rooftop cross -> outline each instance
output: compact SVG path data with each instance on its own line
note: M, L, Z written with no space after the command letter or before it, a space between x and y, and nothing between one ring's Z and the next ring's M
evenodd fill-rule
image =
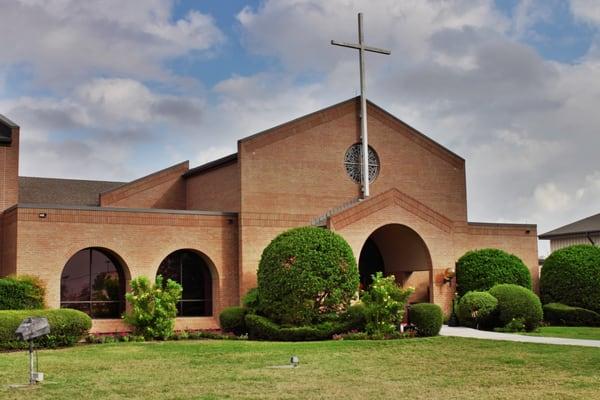
M361 132L362 154L362 171L361 175L362 189L362 194L363 200L369 196L369 184L368 141L367 123L366 100L366 91L365 76L364 57L365 51L373 52L388 55L392 53L389 50L381 49L365 45L364 41L363 20L363 13L358 13L358 34L359 44L354 44L332 40L330 44L339 46L351 48L359 50L360 82L361 93L360 98L361 102Z

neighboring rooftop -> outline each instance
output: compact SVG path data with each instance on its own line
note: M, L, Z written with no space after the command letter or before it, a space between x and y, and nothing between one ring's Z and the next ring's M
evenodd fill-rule
M540 235L539 236L540 239L550 239L562 236L566 236L586 234L595 233L600 232L600 213L595 215L585 218L564 226L558 228Z
M227 164L236 162L238 157L238 153L234 153L218 159L201 165L188 170L187 172L183 174L183 177L188 177L196 175L206 171L220 167Z
M99 193L116 188L125 182L64 179L32 177L19 177L19 203L38 204L68 205L73 206L99 206Z

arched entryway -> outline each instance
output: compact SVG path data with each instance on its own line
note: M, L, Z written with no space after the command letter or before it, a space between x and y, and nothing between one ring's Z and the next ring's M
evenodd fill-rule
M181 285L183 289L182 298L178 303L178 316L209 316L213 315L213 275L209 263L208 257L195 251L187 249L178 250L168 255L161 263L156 274L162 276L165 280L172 279Z
M372 280L371 276L380 270L385 275L394 275L398 284L407 287L412 286L416 289L410 300L411 302L430 301L431 276L432 264L429 251L424 241L417 232L407 226L399 224L388 224L377 229L369 236L362 247L359 259L359 269L362 288L367 288Z
M124 264L114 252L100 248L86 248L73 255L64 266L61 276L61 308L71 308L81 310L95 319L112 318L120 318L125 309L126 271Z

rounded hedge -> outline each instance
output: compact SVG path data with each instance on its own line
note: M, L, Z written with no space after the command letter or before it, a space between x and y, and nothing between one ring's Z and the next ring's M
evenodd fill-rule
M590 310L579 307L574 307L558 303L550 303L543 306L544 317L544 321L553 325L578 326L600 326L600 314Z
M498 300L493 296L487 292L470 291L461 298L458 304L456 311L460 324L469 327L485 327L489 322L498 304Z
M580 307L600 313L600 248L592 245L575 245L554 251L545 261L541 270L540 283L540 295L543 303L561 303L571 306Z
M411 305L409 315L410 321L416 328L418 336L425 337L438 335L441 329L443 322L443 314L441 309L438 305L429 303L420 303Z
M498 300L495 316L496 326L503 327L513 320L522 320L525 326L526 330L531 331L536 329L539 325L543 317L542 305L537 295L530 290L521 286L513 284L502 284L494 286L488 292Z
M342 237L328 230L315 227L303 227L289 230L276 237L264 250L258 267L258 293L260 313L277 323L296 325L303 325L318 322L321 316L341 313L346 310L359 285L359 276L356 261L350 247Z
M458 261L456 265L456 270L457 292L461 297L470 291L486 291L495 285L507 283L514 284L530 289L532 288L532 284L531 275L528 269L521 259L514 255L498 249L489 248L478 250L470 251L464 254Z
M219 316L220 327L223 332L229 332L239 336L240 335L247 333L245 322L245 318L247 311L244 307L234 306L223 309Z
M22 320L28 317L47 317L50 328L50 334L35 340L36 347L42 347L51 348L65 346L70 346L76 343L84 337L91 327L92 323L91 318L86 314L80 311L71 309L54 309L50 310L6 310L0 311L0 348L11 349L25 348L29 345L25 342L16 340L15 332Z

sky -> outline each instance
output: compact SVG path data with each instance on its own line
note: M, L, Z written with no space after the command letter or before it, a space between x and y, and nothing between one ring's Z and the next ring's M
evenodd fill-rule
M536 223L541 233L600 211L600 83L600 0L253 0L147 0L143 1L101 0L0 0L0 112L21 126L20 175L127 181L187 159L194 166L237 151L236 140L359 94L356 52L330 45L330 40L356 41L356 14L363 11L366 44L391 50L391 56L367 55L368 98L466 159L469 221ZM540 243L540 254L548 253L547 242Z

